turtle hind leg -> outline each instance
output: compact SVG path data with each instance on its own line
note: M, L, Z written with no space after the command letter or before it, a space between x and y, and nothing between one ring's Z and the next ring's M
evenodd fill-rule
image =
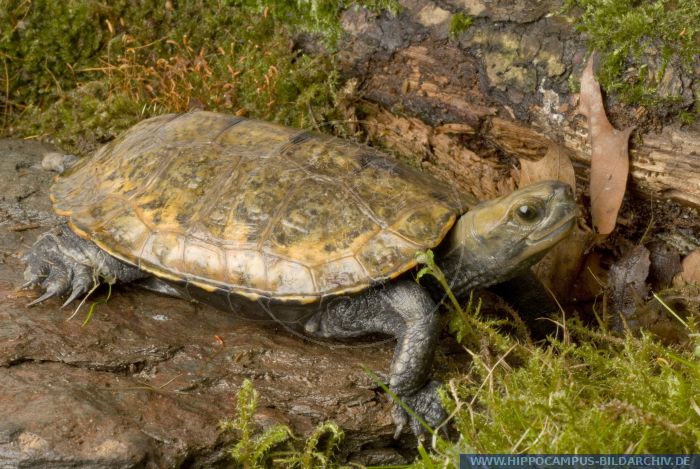
M28 306L40 303L52 297L68 294L68 298L63 306L67 305L79 296L88 292L101 278L111 282L118 281L127 282L148 276L138 269L122 262L107 254L93 243L79 237L69 229L65 223L41 235L22 259L27 266L24 275L27 282L22 288L38 287L44 290L43 294Z

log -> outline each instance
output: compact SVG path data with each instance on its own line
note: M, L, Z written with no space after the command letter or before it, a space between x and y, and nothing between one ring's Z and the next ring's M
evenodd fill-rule
M520 159L537 160L545 154L552 141L570 149L581 193L588 188L590 149L585 119L577 114L578 96L569 90L569 77L578 78L586 55L584 40L557 12L561 4L555 1L541 2L472 0L440 2L425 0L402 0L403 11L395 18L388 15L373 15L362 9L347 11L342 19L346 34L340 58L342 74L359 82L354 103L365 129L372 140L480 198L489 198L511 190L517 186ZM631 141L631 179L629 187L635 197L650 198L690 207L695 214L700 207L700 124L682 126L674 121L652 128L649 124L636 130ZM655 111L616 104L609 107L610 120L620 128L633 124L640 115ZM450 38L448 30L450 17L460 11L474 16L474 26L457 38Z

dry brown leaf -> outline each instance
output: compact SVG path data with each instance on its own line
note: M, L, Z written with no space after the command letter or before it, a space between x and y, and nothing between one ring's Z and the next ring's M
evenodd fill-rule
M653 241L647 245L650 252L650 260L651 262L649 274L649 279L653 289L657 291L668 288L672 284L674 276L682 272L681 257L678 251L672 246L661 241Z
M574 192L576 188L575 172L570 158L566 149L554 143L550 143L547 152L545 156L536 161L525 159L520 159L521 170L520 175L519 187L523 187L539 181L548 180L558 180L569 184Z
M683 260L681 264L682 270L674 279L674 285L681 286L687 284L694 284L700 287L700 250L694 250L687 255Z
M606 116L599 85L593 74L593 55L589 60L581 78L580 113L587 117L591 147L591 170L590 181L591 211L593 225L597 232L604 235L611 233L615 226L619 210L624 196L629 169L628 141L632 128L619 131L613 128Z
M567 303L572 297L572 291L583 267L585 250L591 243L591 232L576 227L570 236L563 240L547 253L543 259L533 267L533 271L537 276L550 290L561 304Z
M613 325L619 331L624 330L625 325L633 330L639 329L639 319L636 314L643 311L639 306L647 296L649 286L646 281L649 274L650 263L650 252L644 245L637 245L611 266L609 270L608 287L610 291L610 304L613 314Z
M587 253L583 260L579 275L574 281L571 293L572 299L576 301L592 301L597 297L603 293L603 288L607 285L608 279L608 266L603 267L604 259L600 252L593 250Z

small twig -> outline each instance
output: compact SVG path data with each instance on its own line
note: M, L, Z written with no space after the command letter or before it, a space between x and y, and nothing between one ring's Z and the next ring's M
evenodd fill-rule
M74 311L67 319L67 321L69 321L73 319L77 314L80 309L93 292L98 288L100 284L98 280L94 278L94 282L93 286L87 293L81 301Z
M480 392L484 387L487 381L490 381L495 370L516 347L517 344L514 344L500 357L492 367L488 367L484 362L484 364L489 370L487 376L483 379L481 384L475 393L469 404L470 407L473 406Z
M169 380L163 384L159 386L158 385L158 389L163 389L178 378L182 376L185 373L179 373Z
M653 291L653 295L656 300L668 311L687 329L689 328L688 323L683 320L674 310L670 307L654 292Z
M555 302L562 314L562 323L563 339L566 344L570 344L570 337L567 329L566 322L566 312L556 297L553 291L547 286L543 285L546 290Z
M321 129L313 113L311 103L307 103L307 111L315 128L316 131L320 132L322 130Z
M5 57L3 57L3 61L5 78L5 101L6 103L4 107L3 124L3 129L7 128L7 124L9 116L10 95L9 74L8 70L7 61Z
M32 224L18 225L14 225L7 228L8 231L16 232L20 232L29 230L41 227L41 224L37 223L30 223Z

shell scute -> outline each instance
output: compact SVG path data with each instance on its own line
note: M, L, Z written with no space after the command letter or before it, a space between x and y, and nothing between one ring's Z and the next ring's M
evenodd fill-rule
M316 294L317 290L310 270L302 264L277 257L278 256L265 256L267 279L267 285L283 295L286 294L311 296Z
M140 255L138 263L139 267L162 273L164 269L157 266L167 266L167 270L171 275L171 277L181 277L185 270L185 266L183 261L185 245L185 236L180 234L167 232L156 232L151 235L145 243Z
M417 244L425 243L437 245L444 234L435 229L435 225L440 226L451 226L455 218L454 212L447 207L434 204L430 204L411 208L402 212L391 227L394 231L410 241Z
M74 218L79 221L76 225L80 231L91 233L108 223L117 216L125 213L128 209L120 198L116 197L107 197L99 204L90 204L81 200L80 205L76 207Z
M187 239L185 243L182 269L191 277L206 283L213 283L223 285L228 284L228 278L224 255L219 246L214 245L195 239Z
M266 265L264 258L263 253L255 249L230 249L225 251L226 257L228 278L230 283L234 285L239 285L244 291L262 291L265 289L267 280Z
M242 120L242 121L224 131L217 137L216 141L224 146L230 146L233 152L259 158L277 157L278 153L277 149L284 145L289 143L291 139L302 131L267 122L254 120Z
M283 148L282 157L300 168L309 175L324 176L331 178L342 178L351 173L357 172L362 167L358 157L361 152L361 148L347 142L324 135L309 132L299 135L293 141L294 143Z
M288 197L288 193L298 180L298 176L293 169L288 168L278 160L270 160L268 164L261 165L259 160L246 159L241 162L238 171L238 176L228 187L223 188L217 204L222 209L228 211L229 215L221 235L226 240L236 242L240 245L258 245L262 240L275 215Z
M91 234L92 239L99 245L104 247L119 246L126 251L136 253L140 253L149 237L151 232L145 224L129 210L122 210L122 213L112 218L107 222L94 229Z
M125 168L125 180L138 187L138 193L131 193L130 200L138 212L148 224L163 230L179 230L190 225L190 220L199 213L200 200L209 192L213 180L220 174L219 159L219 147L215 145L184 144L174 147L165 147L162 151L165 155L153 158L161 161L161 165L151 174L147 174L145 169L134 173Z
M353 256L349 256L321 264L315 268L315 277L318 283L318 290L326 292L332 292L350 285L362 285L363 279L367 277L367 273L358 260Z
M210 143L218 139L221 135L245 120L236 116L204 111L196 112L197 119L190 119L191 114L183 114L172 118L164 125L154 130L160 140L164 142L193 144L194 143Z
M350 198L343 188L315 178L303 179L296 188L271 228L269 237L263 246L288 258L297 259L307 265L314 265L325 262L330 259L352 255L381 228Z
M404 238L387 230L385 230L370 239L363 247L357 255L358 259L374 282L379 282L394 277L400 273L416 265L415 255L422 247L410 242Z

